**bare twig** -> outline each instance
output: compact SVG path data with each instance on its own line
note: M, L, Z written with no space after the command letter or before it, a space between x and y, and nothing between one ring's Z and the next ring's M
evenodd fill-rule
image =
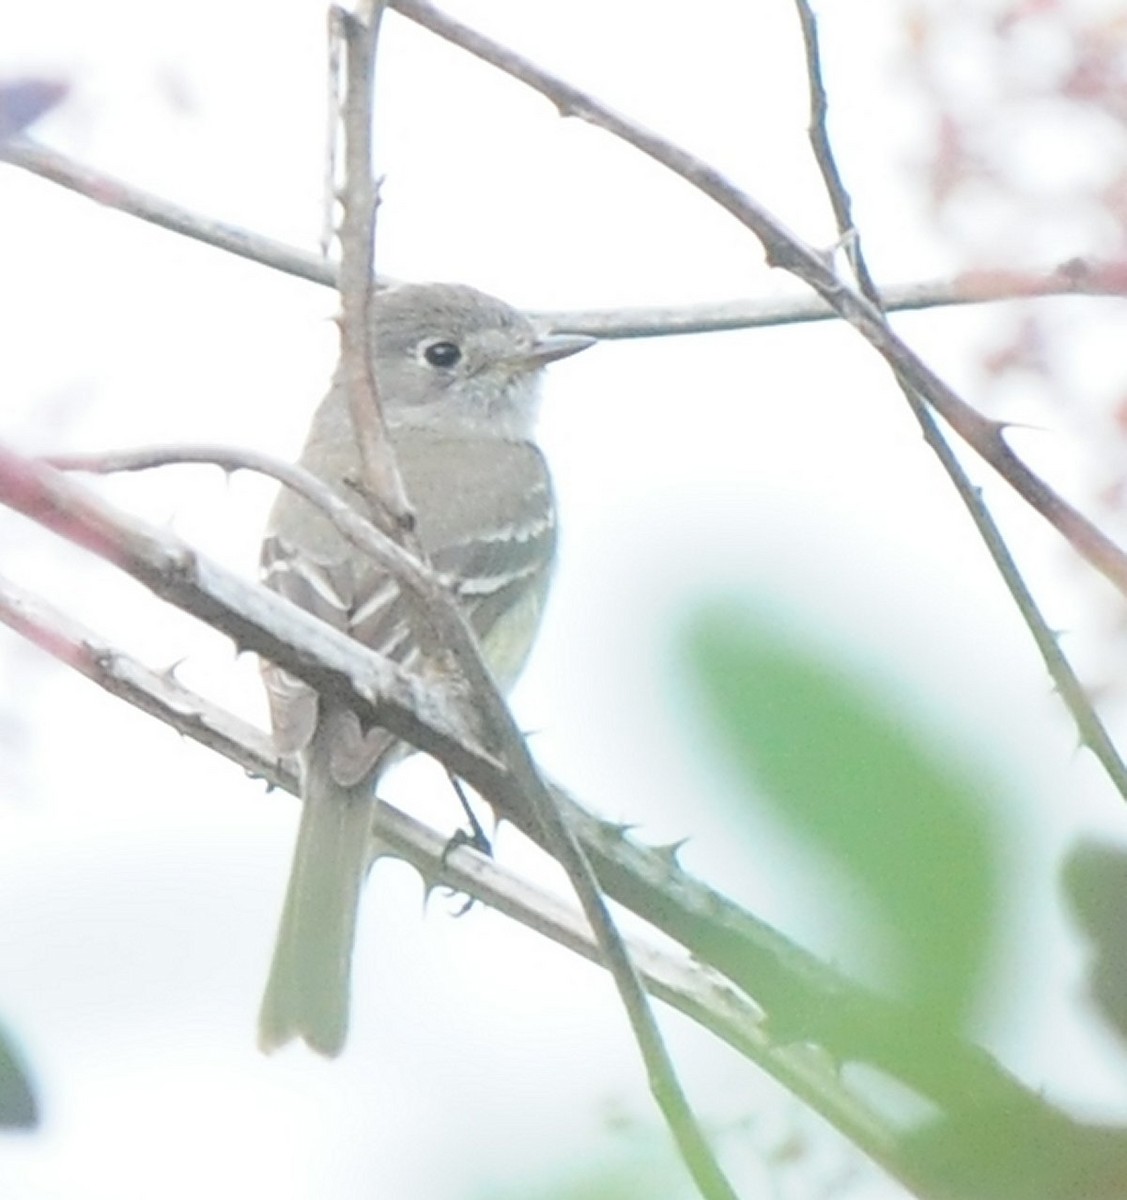
M854 985L722 896L687 878L669 853L633 845L624 839L621 828L594 819L557 787L553 801L565 814L568 827L577 834L603 885L616 898L744 987L772 1015L776 1029L828 1046L843 1059L859 1058L882 1066L941 1103L954 1106L966 1100L962 1089L970 1079L977 1099L1010 1088L1013 1080L976 1056L968 1063L954 1042L945 1057L953 1069L942 1077L921 1073L917 1065L899 1062L891 1048L909 1043L915 1027L910 1015ZM297 492L318 509L361 551L372 556L427 610L442 609L447 597L435 588L431 573L308 472L260 453L223 447L178 445L87 455L59 456L49 461L61 468L109 473L148 469L173 463L215 465L228 472L245 469L268 475ZM520 783L507 774L497 760L485 758L475 744L463 745L461 765L454 769L504 815L550 852L555 846ZM424 723L425 734L412 742L448 766L452 763L443 729L434 730ZM308 657L311 652L298 626L291 631L296 647ZM168 596L187 611L199 610L192 597ZM436 637L446 637L447 629L436 623Z
M560 861L573 883L624 1001L649 1071L656 1097L669 1118L682 1152L695 1158L687 1164L707 1196L734 1195L703 1142L674 1077L642 987L601 894L597 879L555 795L547 788L485 664L467 622L433 573L364 519L320 481L301 469L257 453L218 447L177 446L103 454L58 457L51 461L60 468L99 471L142 470L174 462L218 465L225 470L249 469L272 476L319 508L357 548L378 560L419 603L419 611L426 613L439 644L451 649L469 685L475 704L482 709L488 744L497 746L513 783L500 797L495 787L481 786L480 773L456 769L505 815L527 830L530 824L540 835L537 839ZM413 744L428 749L420 740L411 739Z
M160 596L232 638L238 646L269 658L326 695L340 695L367 720L384 726L399 737L433 755L487 794L494 785L500 768L478 744L475 717L460 691L433 682L426 684L278 595L249 583L205 558L179 539L120 512L47 465L26 459L0 446L0 501L117 566Z
M592 817L557 788L555 798L609 893L739 985L767 1010L775 1043L816 1042L840 1060L869 1062L884 1069L949 1110L1028 1114L1030 1122L1067 1120L1021 1086L981 1050L920 1022L919 1015L846 979L713 890L686 876L670 853L635 845L620 828ZM171 535L150 530L108 507L48 469L0 451L0 500L110 560L171 601L282 665L441 761L546 848L553 848L519 783L451 717L451 700L436 680L423 689L363 647L266 590L246 584L201 557ZM888 1142L870 1137L809 1079L784 1072L778 1077L911 1187L920 1184L900 1155L884 1153ZM294 786L280 764L260 765L223 745L230 729L178 691L172 705L183 713L176 726L286 787ZM413 560L369 525L369 535L416 570ZM938 1051L926 1062L910 1051L923 1037ZM89 659L64 648L59 656L82 670ZM160 717L159 688L141 704ZM105 456L104 468L129 465L127 456ZM52 650L59 637L50 633L35 638ZM776 1074L772 1059L761 1064ZM291 482L301 488L301 471Z
M372 0L356 16L337 9L345 48L346 76L342 117L344 137L344 184L341 197L344 212L340 234L341 355L338 376L345 388L363 466L363 488L391 518L390 531L418 551L412 515L388 436L380 404L370 312L377 189L372 177L371 137L374 64L383 0ZM504 703L467 622L434 578L426 575L433 594L426 609L432 623L442 627L438 642L455 656L501 756L547 836L551 850L571 879L622 997L648 1069L653 1090L695 1179L705 1195L719 1200L735 1196L708 1147L683 1096L634 967L599 891L598 883L582 851L562 817Z
M58 455L42 460L58 470L108 474L148 470L169 465L210 465L229 473L242 469L271 478L300 496L325 515L351 544L390 573L427 626L428 636L441 645L450 621L441 619L453 606L448 591L425 562L419 560L388 533L375 526L323 481L301 467L256 451L210 444L180 444L97 453ZM465 728L476 728L479 722L467 721ZM389 661L372 652L381 663Z
M810 113L808 136L834 215L838 233L862 293L878 307L882 307L874 282L870 274L853 220L851 198L842 181L827 126L828 100L822 74L817 22L814 13L805 0L794 0L802 32L806 63Z
M317 654L293 650L292 645L287 656L283 639L269 628L272 621L277 622L278 613L271 611L270 605L260 606L260 610L250 609L252 616L240 611L238 602L234 604L221 586L199 588L198 567L200 561L183 546L184 557L176 547L158 563L160 549L154 542L148 547L154 553L152 562L143 555L133 557L139 549L128 537L124 542L115 542L110 522L104 521L105 513L72 505L73 497L58 489L53 482L14 468L12 463L0 455L0 493L12 503L52 527L92 546L107 557L116 560L119 554L139 577L158 580L171 592L170 578L181 570L189 581L189 591L195 588L192 610L204 615L210 604L220 613L215 622L218 628L242 630L246 635L246 644L253 644L250 637L255 637L264 645L274 644L274 648L263 651L318 687L349 689L358 689L362 702L366 692L372 711L383 711L379 706L389 702L394 710L394 700L388 701L378 690L386 684L373 685L372 675L356 668L354 658L351 667L339 666L329 669L317 660ZM492 798L490 783L499 795L512 786L496 762L483 765L462 743L461 748L465 769L454 767L473 783L473 771L484 781L483 791ZM873 340L871 326L874 315L843 290L835 309L852 320ZM803 271L810 272L810 265L799 253L797 267L789 263L768 244L772 260L789 266L804 279ZM881 350L892 362L901 352L893 339ZM433 736L435 732L422 721L417 721L415 732L421 737ZM386 683L390 696L403 683L392 673ZM437 756L447 762L447 754L457 757L457 749L448 746L438 751ZM343 648L333 646L330 638L324 644L329 657ZM265 612L267 632L263 633L256 623ZM312 634L299 624L297 628L299 639ZM391 721L381 717L381 722L397 732ZM728 968L732 978L740 977L735 968ZM412 8L411 0L403 0L401 7ZM993 433L1001 443L1000 429L994 427ZM795 248L779 243L784 250L793 253ZM215 584L218 577L209 577L204 583ZM972 416L982 423L983 419L971 410ZM337 662L347 662L347 652L342 660L338 655ZM748 973L746 966L741 970L745 977ZM801 251L806 251L799 243L795 243ZM360 649L352 645L353 654ZM830 288L823 277L824 288ZM412 741L409 734L401 733L405 737Z
M381 523L393 536L419 550L413 535L414 518L387 432L374 365L375 357L370 307L373 290L375 221L379 198L372 171L371 108L376 49L385 0L369 0L362 15L335 8L337 26L344 41L345 73L342 119L344 180L340 193L342 219L339 234L341 249L339 292L341 298L339 380L344 386L360 455L362 478L358 483L362 493L373 502Z
M275 755L270 737L164 674L153 671L37 597L0 577L0 621L109 692L277 787L296 795L299 788L294 770ZM816 1106L878 1158L892 1149L885 1122L845 1087L824 1054L811 1053L805 1046L776 1046L765 1027L760 1010L694 960L633 939L629 947L650 992L702 1025L799 1094L818 1095ZM466 893L592 962L603 962L588 926L573 908L469 848L452 849L447 837L381 801L380 843L419 871L429 887L446 886Z
M196 213L89 166L27 138L15 138L0 145L0 160L29 171L97 202L169 230L280 271L332 287L335 280L336 268L318 256L259 234Z
M1048 671L1079 732L1083 743L1093 751L1123 799L1127 800L1127 767L1037 604L986 505L938 427L935 420L906 377L897 371L897 379L928 444L933 449L969 514L1035 642ZM848 248L849 259L863 294L876 306L881 307L881 300L867 264L860 233L853 224L851 199L838 166L827 127L828 100L823 77L816 17L807 0L795 0L803 37L810 93L810 142L834 212L839 234Z
M530 314L550 328L595 336L603 340L648 338L741 330L838 319L839 314L818 295L800 295L679 305L627 308L572 310L544 310ZM1038 297L1077 295L1098 296L1127 296L1127 264L1074 259L1044 270L1015 271L1006 269L967 271L953 278L885 285L879 290L881 306L885 311L908 311Z
M0 146L0 161L30 172L102 204L274 269L329 287L337 287L337 264L315 254L193 212L23 137ZM629 308L538 311L530 314L550 329L593 335L605 340L659 337L740 330L838 319L838 313L817 295L741 299L695 304ZM997 269L965 272L953 278L884 285L880 290L881 307L888 313L1030 298L1076 295L1097 296L1127 296L1127 263L1073 259L1050 268L1024 271ZM377 275L378 284L392 281Z
M702 1195L711 1200L735 1199L736 1193L721 1168L684 1093L633 962L604 899L598 877L557 795L543 780L526 744L479 656L469 677L479 703L483 704L489 725L502 736L502 755L546 836L548 849L564 868L595 934L606 963L614 979L644 1060L651 1091L672 1133L687 1168Z
M569 877L610 969L646 1065L652 1091L694 1180L708 1200L735 1200L735 1194L705 1138L683 1092L639 978L599 888L597 878L541 775L499 691L466 618L441 590L426 608L432 623L443 627L439 644L453 654L507 768L546 835L549 848ZM392 529L417 551L413 516L387 433L380 404L369 308L372 290L374 234L378 192L372 176L371 135L374 64L380 21L387 0L366 0L356 15L337 10L345 45L346 76L343 113L345 178L341 196L344 212L340 233L341 355L337 378L344 383L363 465L364 488L392 520Z
M170 671L156 673L30 591L0 577L0 622L116 697L241 766L249 774L263 779L270 786L296 792L296 781L290 768L276 755L270 736L204 699L180 683Z
M985 418L964 400L892 330L879 307L840 280L824 255L795 236L780 219L724 176L719 170L676 144L620 114L588 94L438 10L424 0L391 0L392 6L403 15L526 84L552 101L563 115L578 117L631 145L705 194L758 237L770 265L789 271L816 291L842 318L855 327L899 375L908 381L930 406L1099 572L1127 596L1127 554L1077 509L1061 497L1015 455L1004 439L1005 424Z
M343 73L341 49L343 38L341 11L336 5L330 5L327 11L326 116L324 180L320 245L322 256L328 259L336 233L337 193L339 178L339 143L343 90ZM335 279L332 286L338 286Z

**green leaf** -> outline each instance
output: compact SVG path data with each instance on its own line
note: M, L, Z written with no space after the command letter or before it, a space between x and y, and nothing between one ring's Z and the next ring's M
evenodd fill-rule
M1089 969L1089 988L1096 1007L1122 1040L1127 1040L1127 949L1122 931L1127 927L1127 851L1119 846L1085 842L1073 847L1064 865L1062 882L1075 917L1091 944L1093 954Z
M0 1128L29 1130L37 1127L39 1123L38 1105L32 1084L22 1062L22 1055L4 1030L0 1029Z
M995 810L987 787L954 764L932 736L910 720L906 704L856 680L825 652L804 646L778 623L729 608L713 608L694 619L687 638L690 665L702 696L705 719L747 783L749 794L769 806L798 839L833 859L878 912L910 1001L925 1007L943 1023L962 1024L979 982L997 920L998 866L991 826Z
M665 1141L652 1144L652 1137L634 1134L632 1141L646 1143L631 1148L645 1153L643 1157L628 1150L608 1158L592 1155L590 1159L571 1162L552 1173L551 1166L541 1178L524 1180L517 1187L491 1188L487 1194L495 1200L499 1196L523 1200L649 1200L656 1196L673 1198L693 1194L688 1175L670 1155Z

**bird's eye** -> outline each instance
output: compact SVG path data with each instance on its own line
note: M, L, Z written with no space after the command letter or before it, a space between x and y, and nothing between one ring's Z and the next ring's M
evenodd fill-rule
M423 356L428 364L437 368L450 368L457 364L462 355L461 349L456 343L449 341L437 341L428 345L423 352Z

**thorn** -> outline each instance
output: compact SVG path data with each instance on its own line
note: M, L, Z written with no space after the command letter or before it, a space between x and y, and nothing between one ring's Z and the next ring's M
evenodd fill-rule
M827 249L816 251L830 269L840 277L840 272L837 266L837 261L839 254L843 257L852 274L856 275L856 255L859 238L856 228L850 228L842 233Z
M1041 424L1012 420L990 420L994 433L999 436L1003 436L1011 429L1035 432L1043 434L1049 432L1048 428Z
M664 861L670 869L681 870L681 865L678 859L679 851L691 840L687 836L667 844L651 846L651 851Z
M639 826L637 822L616 822L608 819L598 818L598 824L603 831L611 835L626 840Z
M858 241L858 234L856 228L851 227L840 235L834 244L834 253L841 252L845 252L847 256L851 257L855 252Z
M175 660L167 666L158 672L159 677L171 683L180 684L176 676L176 671L186 662L186 657L182 657Z

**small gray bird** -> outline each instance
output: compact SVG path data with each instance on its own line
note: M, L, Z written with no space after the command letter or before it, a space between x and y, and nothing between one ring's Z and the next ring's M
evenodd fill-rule
M498 683L506 689L514 682L530 650L543 608L555 549L556 523L549 471L532 438L543 366L592 345L592 338L545 334L509 305L464 285L401 285L373 297L375 372L384 411L423 549L464 607ZM410 749L380 728L364 729L356 715L272 664L263 664L277 750L299 756L303 808L292 870L259 1023L259 1045L268 1052L298 1036L324 1055L338 1055L347 1035L351 960L360 891L369 861L375 789L380 774ZM409 669L421 663L410 611L391 576L351 546L323 516L290 490L282 489L273 508L262 550L264 582L295 603ZM363 512L367 506L354 485L360 479L360 459L343 385L338 378L314 416L300 462Z

